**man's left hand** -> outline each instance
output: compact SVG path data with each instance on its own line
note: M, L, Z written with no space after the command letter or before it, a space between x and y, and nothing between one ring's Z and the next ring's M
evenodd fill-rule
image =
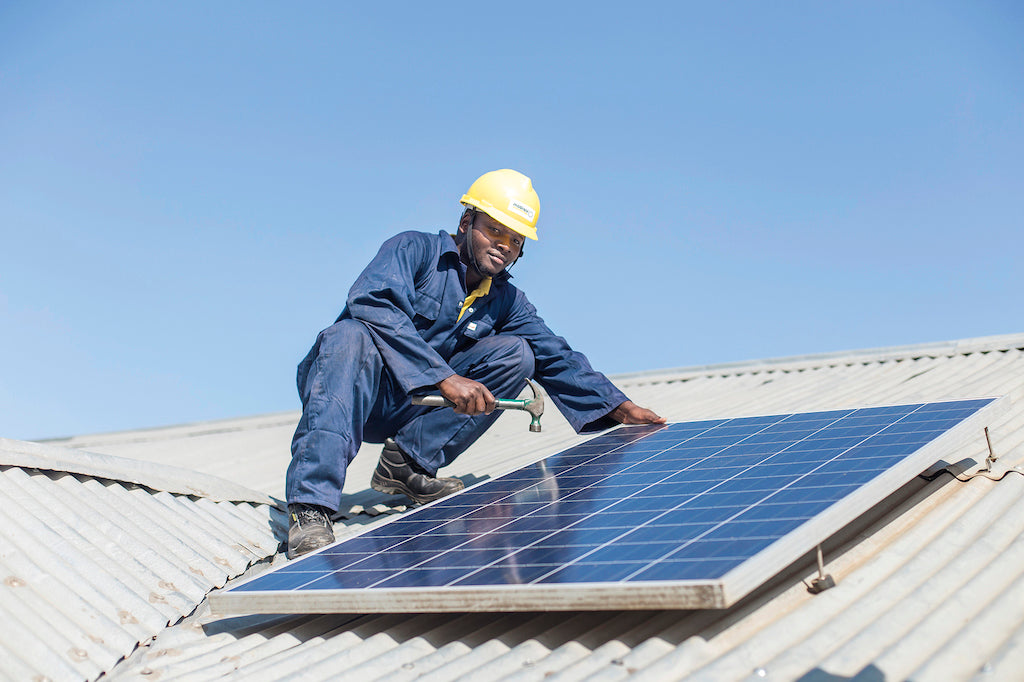
M666 423L666 419L658 415L650 409L641 407L632 402L627 400L612 411L608 416L616 421L623 424L661 424Z

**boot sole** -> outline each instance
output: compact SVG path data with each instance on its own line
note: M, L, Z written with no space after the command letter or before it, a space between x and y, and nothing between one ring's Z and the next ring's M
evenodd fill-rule
M325 534L315 538L305 538L300 542L294 546L289 542L286 553L287 559L294 559L336 542L333 533L329 535Z

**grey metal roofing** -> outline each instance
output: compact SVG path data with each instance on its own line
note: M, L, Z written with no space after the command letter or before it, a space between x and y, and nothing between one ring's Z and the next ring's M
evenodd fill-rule
M44 445L0 439L0 615L0 674L7 679L38 680L96 680L142 644L191 613L204 601L207 593L276 551L278 543L271 526L267 495L226 481L176 468Z
M1024 476L1015 469L1024 459L1024 334L932 344L639 373L612 377L635 401L653 407L672 421L1008 394L1011 408L988 429L997 460L989 466L984 433L971 445L950 453L928 478L919 477L824 544L826 570L838 580L836 588L812 596L804 584L818 573L810 555L728 610L586 613L363 615L218 617L208 612L201 595L244 570L261 570L277 544L271 531L281 514L259 501L213 501L194 495L158 491L155 481L124 484L109 470L40 473L38 464L6 464L2 473L6 528L34 522L27 530L4 534L1 645L6 648L0 672L11 678L93 679L103 674L112 679L378 679L728 680L795 679L1021 679L1024 661ZM192 490L219 489L209 476L224 477L254 493L281 497L289 441L297 412L117 434L84 436L49 445L54 461L66 461L75 448L144 460L171 479L162 463L201 473L186 475ZM547 411L542 434L527 433L528 416L508 413L447 472L467 476L496 475L580 440L554 410ZM365 490L378 450L368 446L352 465L346 492L367 510L387 500ZM339 533L379 519L362 514L338 523ZM138 623L119 622L122 602ZM148 469L133 463L132 476Z

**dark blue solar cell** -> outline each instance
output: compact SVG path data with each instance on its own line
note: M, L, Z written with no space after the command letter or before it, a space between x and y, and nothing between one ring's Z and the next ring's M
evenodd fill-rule
M668 560L660 562L644 568L629 578L633 582L660 581L704 580L721 578L730 570L739 565L740 561L736 559L720 559L705 558L674 561Z
M764 477L744 472L734 478L724 482L716 489L716 493L744 493L742 500L757 499L756 492L767 493L778 489L787 482L792 480L792 477L781 476L777 477Z
M462 567L445 567L423 568L417 567L390 574L379 574L380 580L372 584L374 588L423 587L442 587L452 583L465 574L466 569Z
M820 449L805 450L790 449L773 456L768 463L785 465L790 469L805 470L814 466L830 460L841 454L844 451L833 449L824 450Z
M673 474L669 472L647 471L648 472L640 471L636 472L627 470L619 474L614 475L614 482L616 486L627 486L636 489L645 487L663 481Z
M647 521L651 518L651 514L645 510L631 510L617 511L618 507L614 507L603 511L598 516L592 517L593 522L589 519L582 520L578 525L583 527L592 522L600 527L618 527L633 528Z
M258 580L245 583L233 588L234 591L252 592L269 591L288 591L300 589L314 579L320 576L324 573L286 573L278 571L260 576Z
M366 556L365 552L346 552L340 553L331 553L325 552L309 557L310 561L299 564L290 562L281 567L280 572L304 571L320 573L343 569Z
M569 519L563 519L557 515L530 515L516 518L502 528L502 532L544 531L549 533L558 531L565 526ZM579 520L583 517L577 515L571 520Z
M880 468L887 468L891 462L899 461L919 448L919 444L908 443L884 445L875 443L870 444L866 443L853 447L849 452L850 457L876 460L876 466Z
M689 499L676 496L653 496L637 494L618 501L607 508L608 511L622 511L627 510L635 512L645 512L648 518L653 517L655 512L664 512L675 508Z
M624 579L640 570L646 565L642 562L621 562L588 563L584 562L558 567L549 575L543 578L541 582L546 583L567 583L612 582Z
M644 543L628 543L624 538L622 541L596 548L581 559L587 563L602 563L618 561L650 563L677 550L681 541L668 541Z
M804 488L793 485L786 489L774 494L765 500L778 504L804 505L812 512L809 516L816 514L827 505L821 503L829 503L837 501L850 492L855 486L809 487Z
M341 570L376 570L382 567L391 568L399 568L427 560L437 555L437 550L408 549L393 549L385 552L365 556L359 560L351 562Z
M519 550L509 555L511 560L521 564L540 565L560 565L578 560L601 546L599 545L549 545L542 541L528 547Z
M616 527L584 527L580 524L576 524L556 532L538 542L548 546L567 545L565 546L580 545L597 546L613 540L623 535L625 529Z
M757 520L767 520L785 522L796 520L803 521L809 519L807 507L795 506L789 503L776 501L776 497L772 496L767 498L762 502L745 510L736 517L736 521Z
M648 525L670 525L678 527L680 533L685 533L687 526L693 525L716 524L727 520L736 513L738 509L721 506L699 506L689 503L648 521Z
M607 501L609 502L625 498L636 491L636 487L611 484L595 488L589 488L580 490L564 489L565 493L564 500L573 501Z
M356 589L371 587L385 578L394 570L349 570L337 571L319 576L309 582L300 589L305 590L323 590Z
M403 541L403 538L397 537L379 537L371 533L351 540L342 545L335 545L326 550L321 554L331 554L335 551L350 553L375 553L385 551L389 548Z
M717 527L707 532L702 539L713 540L729 540L775 538L781 537L799 525L804 519L803 517L786 519L773 518L769 519L748 518L745 511L739 515L728 524Z
M557 569L558 565L535 565L511 563L503 563L474 571L454 581L455 586L523 584L530 583Z
M508 554L507 548L496 548L492 547L484 548L470 546L455 549L440 555L435 554L431 557L425 557L414 565L423 568L467 568L471 567L480 568L499 560Z
M718 526L714 522L696 523L679 523L659 525L656 520L645 526L620 534L623 542L652 543L672 542L678 544L701 536Z

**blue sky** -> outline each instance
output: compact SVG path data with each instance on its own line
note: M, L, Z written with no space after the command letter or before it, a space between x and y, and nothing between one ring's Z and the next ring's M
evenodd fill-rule
M530 175L541 198L540 237L512 272L551 326L607 373L643 370L1024 332L1024 5L1014 2L702 2L564 3L103 3L3 3L0 11L0 436L28 440L297 409L293 370L320 330L335 320L351 282L385 237L406 229L455 229L464 190L482 172L509 166Z

